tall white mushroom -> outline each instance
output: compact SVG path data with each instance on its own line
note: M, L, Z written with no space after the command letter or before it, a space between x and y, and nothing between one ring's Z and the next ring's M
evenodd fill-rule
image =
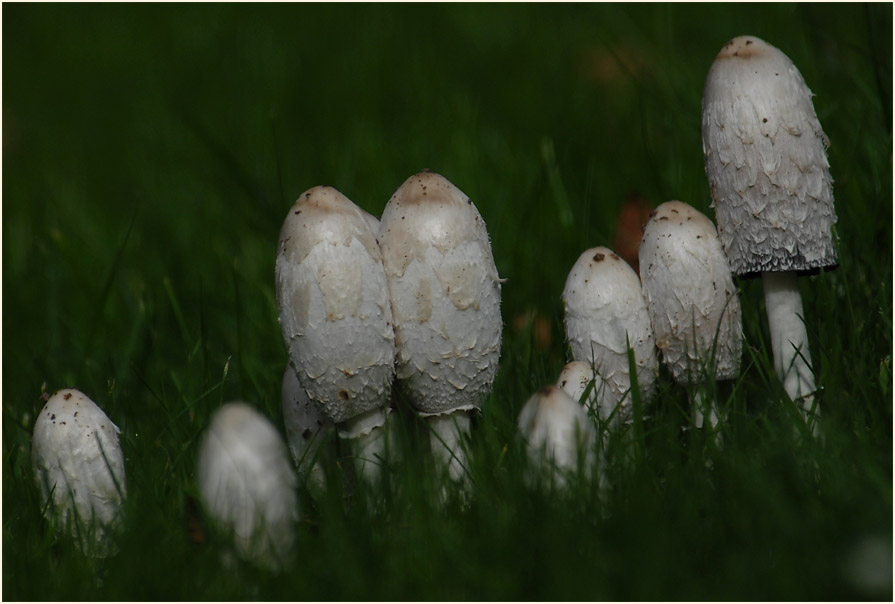
M612 409L620 405L617 416L621 422L632 419L632 407L629 393L632 385L627 354L628 345L633 350L637 372L637 383L644 401L649 400L654 394L658 368L653 335L639 278L627 263L606 247L596 247L583 252L568 274L563 293L566 335L574 360L590 363L602 380L600 408Z
M327 419L338 425L339 437L352 440L362 475L375 480L384 450L384 432L394 371L395 344L391 309L380 249L373 229L375 218L363 211L333 187L315 187L303 193L290 210L281 228L276 265L276 278L279 318L290 359L303 389Z
M122 503L126 493L124 458L119 442L119 429L93 401L77 389L62 389L50 397L36 419L31 445L32 465L44 513L60 532L66 531L76 539L80 548L87 554L103 557L115 551L111 537L120 525Z
M294 527L298 514L294 475L282 438L268 419L246 403L231 401L216 411L202 439L199 450L197 480L202 503L215 522L232 536L237 551L241 556L272 569L279 569L289 560L294 542Z
M705 379L727 380L735 378L739 373L742 344L741 310L730 270L713 225L708 218L687 204L671 200L661 205L650 215L639 250L641 280L654 335L663 360L677 383L698 385L693 411L696 427L702 427L704 413L709 413L712 427L718 423L717 410L707 398L704 386Z
M532 464L538 472L546 465L558 485L564 485L566 481L565 475L576 470L590 471L593 463L596 433L593 424L584 407L560 388L555 386L547 386L532 395L524 406L518 419L518 427L527 445L527 453Z
M812 105L812 95L797 68L783 52L754 36L740 36L729 41L715 58L707 76L703 98L702 135L706 169L716 215L719 235L732 269L738 275L762 274L775 367L791 400L801 399L806 412L816 411L813 394L816 390L797 275L837 264L831 229L836 220L827 152L828 143Z
M454 480L462 480L465 462L464 440L470 429L470 414L479 409L490 391L497 371L501 340L500 283L484 221L471 200L443 176L425 170L407 179L392 196L382 215L379 237L394 317L397 348L396 372L418 413L429 422L433 454Z

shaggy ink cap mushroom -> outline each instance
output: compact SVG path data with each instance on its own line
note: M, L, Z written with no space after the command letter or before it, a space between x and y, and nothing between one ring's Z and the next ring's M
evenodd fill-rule
M828 142L815 113L811 93L797 68L783 52L754 36L740 36L729 41L718 54L708 73L703 94L702 135L706 169L717 219L719 236L733 272L741 276L771 271L810 271L837 264L831 228L837 220L833 202L832 183L826 151Z
M303 389L325 416L349 436L360 436L385 423L385 407L389 398L394 374L394 335L391 310L380 249L373 228L376 218L363 211L333 187L315 187L303 193L288 213L281 230L276 263L276 278L279 319L291 361ZM359 429L349 422L363 417L364 428ZM379 418L370 421L371 414Z
M593 461L596 433L593 423L587 414L585 407L571 397L563 390L555 386L547 386L532 395L523 407L518 418L518 428L527 445L527 453L532 464L538 470L545 466L549 467L558 485L565 484L565 474L582 469L588 470ZM580 469L579 462L583 462L586 467Z
M419 414L430 419L433 453L448 465L451 478L458 479L463 473L462 439L469 427L468 413L479 409L490 392L497 371L501 340L500 291L501 287L484 220L470 198L443 176L428 170L409 177L395 192L382 213L379 237L394 319L397 346L396 375Z
M834 266L837 261L831 230L836 220L827 152L828 141L817 118L809 90L797 68L783 52L754 36L740 36L728 42L717 56L708 73L703 96L702 134L705 163L722 244L733 271L740 275L762 274L775 367L791 400L801 399L807 414L817 413L812 394L816 390L796 274Z
M87 554L103 557L115 551L110 538L120 525L122 502L126 495L126 485L123 453L119 443L119 429L93 401L77 389L62 389L49 398L36 419L31 443L32 467L39 491L42 509L58 530L66 530L77 539L79 547Z
M602 390L606 399L599 404L611 408L621 405L617 415L621 421L631 420L632 408L629 392L632 385L626 348L630 346L634 353L638 386L644 401L653 397L658 371L658 363L651 326L638 276L628 264L608 248L594 247L581 254L568 275L563 292L565 332L574 360L590 363L602 380Z
M713 427L719 423L718 412L708 392L708 380L731 380L739 374L742 345L742 328L740 305L729 267L712 223L708 218L687 204L672 200L661 205L650 215L639 250L642 283L655 339L663 360L677 383L696 387L690 396L695 426L702 428L707 414Z
M687 204L671 200L661 205L650 215L639 250L642 286L657 348L676 382L684 384L701 382L707 369L711 369L718 380L734 379L739 373L742 344L741 312L739 300L727 261L717 237L715 227L707 217Z
M294 527L298 514L295 486L296 480L283 440L271 422L254 408L243 402L229 402L218 409L203 436L199 450L197 479L202 504L212 519L232 537L239 555L264 567L279 570L290 558L294 541Z

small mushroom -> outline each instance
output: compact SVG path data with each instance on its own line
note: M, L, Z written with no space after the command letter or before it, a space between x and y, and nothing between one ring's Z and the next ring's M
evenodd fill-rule
M713 429L718 423L717 411L706 394L704 381L708 379L726 380L735 378L739 373L742 344L742 333L740 305L729 267L716 234L715 227L708 218L687 204L672 200L659 206L652 214L646 226L639 252L643 289L655 339L663 360L677 383L697 385L697 394L693 406L696 427L702 427L704 413L709 413Z
M49 398L36 419L31 443L32 465L44 513L59 532L66 532L76 539L81 550L90 555L104 557L116 551L110 538L120 526L122 503L126 495L124 459L119 440L120 430L92 400L76 389L62 389Z
M524 406L518 419L518 427L527 444L528 459L539 472L546 466L559 486L566 484L566 475L579 470L589 471L593 461L596 434L593 423L588 416L584 406L572 398L563 390L555 386L547 386L532 395Z
M556 386L568 394L571 398L584 404L585 408L596 414L604 421L608 420L615 406L601 406L600 402L605 402L609 397L602 396L603 382L590 363L579 361L571 361L564 366L559 375Z
M775 367L791 400L801 400L813 428L817 430L814 396L816 389L796 275L836 265L837 261L831 230L837 219L833 202L832 183L826 151L828 141L817 118L811 99L812 95L797 68L783 52L754 36L740 36L729 41L716 57L708 73L703 94L702 135L706 169L716 215L719 237L733 271L740 276L762 275Z
M383 212L379 237L394 319L397 348L396 373L416 410L429 423L433 454L452 479L458 482L464 475L465 455L463 441L469 431L469 414L479 409L490 392L497 371L501 342L500 281L494 261L484 220L471 200L443 176L426 170L409 178L394 193Z
M281 230L276 263L276 280L280 322L290 359L302 388L326 418L338 426L340 437L352 441L362 474L375 481L380 463L379 434L386 421L394 371L395 345L392 314L380 250L373 227L377 221L332 187L315 187L303 193L288 213Z
M328 452L321 451L321 446L330 440L328 435L332 430L332 422L326 419L315 404L307 396L300 383L293 367L287 363L282 382L282 408L288 446L297 468L298 480L306 484L309 489L316 493L322 493L326 483L324 471L319 459Z
M202 439L199 450L197 479L201 500L211 518L232 537L239 555L264 567L276 570L282 568L290 557L294 540L294 527L298 512L295 490L295 477L281 436L267 418L246 403L231 401L216 411Z
M652 331L638 276L625 261L606 247L596 247L583 252L569 273L563 292L566 335L574 360L590 363L602 380L601 397L598 401L598 408L614 409L620 405L617 415L621 421L629 421L632 417L630 390L632 385L627 354L628 346L633 350L637 372L637 383L644 402L654 395L658 366Z

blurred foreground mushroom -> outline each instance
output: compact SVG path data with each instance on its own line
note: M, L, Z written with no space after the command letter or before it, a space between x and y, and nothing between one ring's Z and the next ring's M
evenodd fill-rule
M199 450L197 480L202 503L214 522L232 538L237 551L241 556L267 568L278 569L283 567L291 555L298 512L295 490L295 478L282 438L269 420L245 402L230 402L216 411L202 439Z

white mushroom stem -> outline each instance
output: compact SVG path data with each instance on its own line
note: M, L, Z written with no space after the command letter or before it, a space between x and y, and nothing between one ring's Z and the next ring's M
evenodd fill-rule
M467 460L463 442L470 434L470 417L468 412L460 410L451 413L431 416L426 418L430 428L430 442L432 454L440 468L447 468L448 475L455 483L465 480Z
M803 408L810 413L814 404L815 381L812 369L807 334L804 319L802 303L797 284L797 272L763 272L762 277L775 368L783 383L785 391L794 402L801 398Z
M343 423L339 430L339 437L349 442L355 459L358 474L369 482L374 483L378 480L387 452L386 420L388 413L387 409L377 408L362 414Z
M717 427L719 423L719 417L712 398L707 391L705 384L699 384L696 388L695 392L691 397L691 402L692 418L696 428L702 429L705 424L705 419L707 415L713 432Z

